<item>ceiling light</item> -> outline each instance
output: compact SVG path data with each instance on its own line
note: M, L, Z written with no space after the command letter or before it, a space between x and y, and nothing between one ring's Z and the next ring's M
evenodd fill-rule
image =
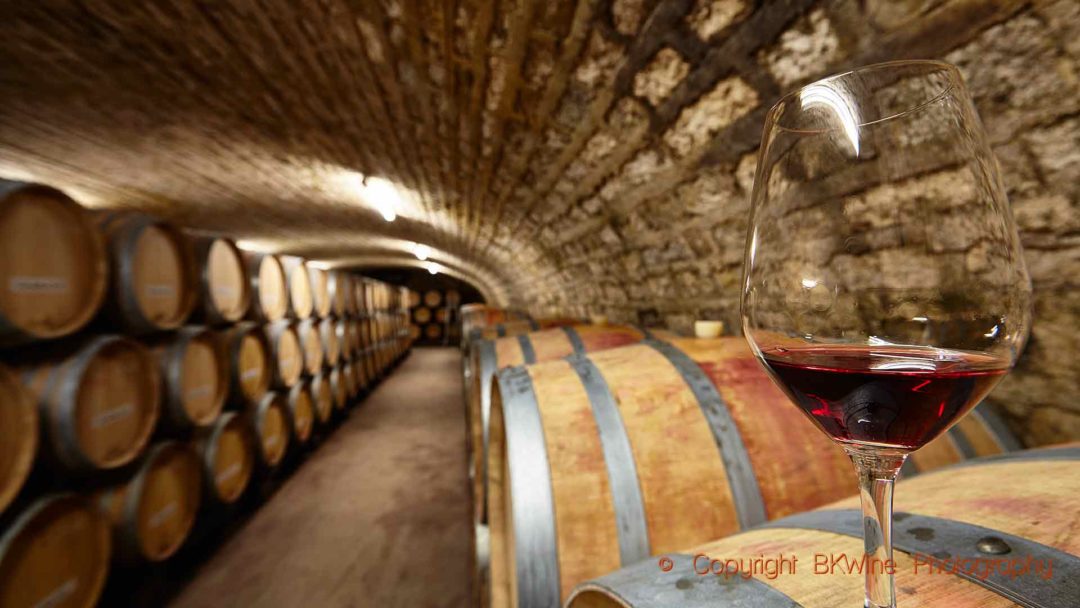
M395 221L397 214L396 210L400 204L400 197L397 190L393 184L385 179L374 177L364 179L364 197L383 217L388 222Z
M426 245L421 244L417 243L413 243L413 252L418 260L423 261L427 260L431 252L431 248Z
M435 264L428 264L427 267L428 272L433 275L437 274L439 270L437 265Z

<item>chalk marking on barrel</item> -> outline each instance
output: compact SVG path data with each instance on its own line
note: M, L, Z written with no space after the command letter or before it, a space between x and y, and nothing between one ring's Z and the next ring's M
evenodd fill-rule
M136 408L130 403L124 403L101 412L92 418L91 424L92 428L98 429L112 424L134 414Z
M69 284L67 279L63 277L47 276L11 276L8 282L8 288L11 293L60 294L68 293L69 288Z

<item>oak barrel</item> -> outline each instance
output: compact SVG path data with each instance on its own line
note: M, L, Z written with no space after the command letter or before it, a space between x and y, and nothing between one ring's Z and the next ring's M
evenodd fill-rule
M335 320L331 318L324 318L318 322L318 331L323 351L323 359L328 367L336 366L341 357L340 344L338 337L337 324Z
M310 263L307 265L313 305L312 314L317 317L324 318L330 315L332 310L332 304L329 286L329 278L328 271L322 268L313 267Z
M104 316L113 324L130 333L143 334L176 329L183 325L194 310L198 297L194 251L188 238L173 225L146 215L124 212L106 212L99 215L99 224L108 245L111 275L108 305L103 308Z
M160 562L173 555L182 545L192 530L201 500L202 482L199 459L189 444L171 441L155 445L136 474L124 484L97 493L97 505L112 523L116 556L122 560Z
M305 319L311 316L314 306L312 288L306 262L302 257L282 255L279 258L285 273L288 299L288 315L295 319Z
M1080 514L1075 505L1080 501L1079 448L1074 446L1014 453L1011 458L978 460L899 483L895 489L894 550L895 586L898 606L946 606L960 608L1023 606L1072 608L1080 598ZM648 560L578 586L569 598L568 608L703 608L744 606L826 608L863 605L863 575L858 568L864 552L862 519L857 498L850 498L818 510L795 515L737 535L668 553L662 570L658 560ZM772 564L760 560L755 571L753 559L771 558ZM737 574L723 575L725 565Z
M308 318L295 324L303 353L303 360L304 372L308 375L316 374L322 369L324 362L324 349L321 338L318 319Z
M0 538L0 606L7 608L92 608L97 605L109 570L112 544L108 521L85 499L72 494L59 494L40 498L20 513Z
M137 458L145 448L159 418L161 381L157 365L151 352L142 344L124 337L104 335L92 339L64 357L32 363L20 368L23 383L37 402L51 459L60 466L72 472L85 472L122 467Z
M290 440L289 415L283 402L278 394L271 392L265 395L254 408L248 412L248 421L252 434L255 438L257 447L256 454L258 461L264 468L273 469L279 465L287 452Z
M854 491L853 469L844 452L814 426L771 381L742 338L655 340L501 371L493 385L487 473L492 605L558 606L574 585L645 558L726 536L760 523L828 503Z
M362 357L354 360L352 364L355 383L358 393L371 387L376 376L371 371L367 362L367 358Z
M273 371L273 386L280 388L290 388L300 379L304 371L304 351L294 322L290 320L280 320L264 327L271 352L271 367Z
M349 362L343 362L341 369L342 376L349 399L355 398L359 393L359 388L353 364Z
M21 489L32 469L39 442L39 423L38 410L34 399L19 381L18 377L7 368L0 364L0 514L4 511Z
M284 396L284 400L289 416L289 425L292 430L292 435L298 445L306 445L311 438L315 420L314 404L310 388L310 380L304 379L295 384Z
M254 439L240 412L224 412L212 427L202 430L195 443L202 465L205 494L216 502L223 504L234 504L242 495L250 481L254 465Z
M339 356L339 360L344 361L348 361L352 360L354 354L350 347L348 329L348 319L338 319L333 321L334 332L338 346Z
M490 413L491 387L496 371L509 367L559 359L575 354L582 354L636 343L648 337L644 330L629 326L610 326L578 325L543 330L495 340L480 340L475 343L470 353L469 374L467 389L467 418L475 513L479 521L484 521L486 503L483 487L486 480L484 470Z
M416 322L420 324L425 324L429 322L432 317L431 313L431 309L422 306L417 308L413 310L413 317Z
M223 237L210 237L203 236L195 238L196 263L199 270L198 284L199 288L199 303L196 309L196 317L211 325L218 325L234 323L244 318L251 304L251 282L242 253L231 239Z
M255 405L269 389L273 381L274 367L270 343L262 327L254 323L248 322L235 325L224 334L228 364L230 401L242 406Z
M229 367L221 336L204 327L189 326L172 335L157 341L154 346L164 384L162 421L172 429L183 429L208 426L214 422L223 409L229 390Z
M442 326L437 324L430 324L425 326L424 333L426 338L430 340L438 340L442 335Z
M435 290L429 290L424 294L423 301L426 306L433 308L438 306L442 303L443 297L439 291Z
M284 269L279 258L272 254L244 252L251 286L252 301L248 316L254 320L264 322L273 322L283 319L289 310L289 296L286 285L286 278Z
M334 408L340 411L346 409L350 397L348 383L345 370L342 364L339 364L332 369L327 377L333 399Z
M83 327L98 311L105 297L109 270L105 244L90 214L62 192L47 186L0 180L0 345L10 345L71 334Z
M329 423L335 408L335 398L330 380L330 373L326 371L322 371L310 378L310 383L309 388L314 407L316 420L323 427Z
M347 280L347 276L343 271L335 270L331 270L327 272L327 286L331 307L331 311L334 317L341 318L347 314L348 310L348 292L345 286Z

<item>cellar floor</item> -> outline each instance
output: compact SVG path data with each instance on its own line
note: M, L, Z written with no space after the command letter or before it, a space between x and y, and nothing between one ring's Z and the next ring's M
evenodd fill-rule
M247 523L221 546L170 604L172 608L240 607L251 608L356 608L377 607L456 608L468 604L468 497L460 350L453 348L417 348L303 464Z

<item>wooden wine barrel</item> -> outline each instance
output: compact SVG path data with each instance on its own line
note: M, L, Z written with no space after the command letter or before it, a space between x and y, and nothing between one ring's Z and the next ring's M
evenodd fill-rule
M336 365L340 359L341 355L337 329L337 322L331 318L324 318L318 322L318 331L320 340L323 350L323 358L327 367L332 367Z
M0 180L0 345L8 346L36 340L60 337L76 332L94 317L105 298L109 268L105 244L90 214L62 192L42 185Z
M343 411L348 406L349 396L348 383L343 365L339 364L331 369L327 378L333 401L333 408L339 411Z
M349 319L346 324L346 338L349 350L352 354L354 359L359 354L363 346L363 342L361 336L361 322L355 319Z
M240 498L250 482L254 465L254 441L249 428L245 424L242 414L235 412L224 412L212 427L201 431L195 443L202 467L205 495L220 504L233 504Z
M339 355L339 360L344 361L351 361L354 355L350 347L348 329L348 319L339 319L334 321L334 331L338 345Z
M408 293L407 304L409 308L415 308L421 304L421 295L419 292L410 290Z
M742 338L656 340L501 371L493 387L487 473L493 606L514 605L506 590L518 589L517 603L526 606L559 605L573 585L649 557L728 535L767 521L824 504L854 491L852 468L844 452L808 421L769 378Z
M308 264L309 282L311 290L313 307L312 314L320 318L328 317L331 313L332 309L332 304L329 286L329 277L328 272L324 269L315 267Z
M359 305L356 299L355 281L355 277L350 273L342 271L342 280L341 289L345 295L346 309L345 317L353 317L359 314Z
M438 307L442 302L442 294L436 290L428 290L424 295L423 301L426 306L432 308Z
M145 346L128 338L107 335L95 337L65 357L29 364L20 368L23 382L37 402L45 433L45 444L54 463L72 472L81 473L121 467L131 462L143 452L158 420L160 412L160 375L152 354Z
M354 399L359 393L359 387L357 381L353 364L349 362L343 362L341 368L342 379L343 379L349 399Z
M165 442L153 447L138 472L124 484L97 493L97 504L112 523L116 556L122 560L160 562L173 555L182 545L192 530L201 500L202 482L199 458L187 443Z
M420 324L425 324L429 322L432 317L431 310L426 307L417 307L413 312L413 317L416 322Z
M422 334L421 326L412 323L409 327L409 335L410 339L415 340L420 338Z
M446 323L448 315L447 308L440 308L435 311L435 321L440 324Z
M475 511L478 521L484 521L485 504L484 493L484 464L488 434L488 422L490 418L491 388L495 375L501 369L522 365L554 360L637 343L653 335L646 330L628 326L610 326L578 325L550 329L494 340L481 340L475 343L471 352L470 373L466 393L469 440Z
M319 330L318 319L310 318L296 323L297 331L303 353L303 362L304 372L308 375L316 374L322 369L324 362L324 349Z
M306 445L311 440L315 419L315 408L310 388L310 380L304 379L293 386L285 396L286 408L289 414L289 425L292 430L292 435L297 445Z
M103 308L104 315L113 324L132 334L146 334L178 328L184 324L194 309L198 299L197 274L193 249L183 233L171 224L141 214L118 212L99 214L99 224L107 243L110 262L111 276L108 305Z
M294 256L281 255L280 259L285 273L288 298L288 315L292 318L301 320L306 319L312 315L314 305L312 289L307 265L304 259Z
M331 270L327 272L327 287L330 303L331 314L337 318L341 318L347 314L348 310L348 300L347 291L344 286L347 280L346 276L343 271L335 270Z
M1016 605L1065 608L1077 605L1080 593L1080 536L1074 532L1080 524L1080 477L1077 473L1080 447L1017 452L1012 459L989 459L939 471L896 485L893 535L896 597L898 606L1002 607ZM863 574L846 565L863 559L862 519L857 498L836 502L823 509L794 515L741 534L667 554L663 570L656 560L648 560L582 584L572 592L568 608L685 608L802 606L808 608L863 605ZM762 561L755 573L750 559L773 558L771 577ZM733 576L714 575L712 569L722 572L725 561L741 571ZM777 558L783 554L787 563L781 573Z
M238 405L246 406L255 405L270 388L274 375L273 355L269 341L262 327L253 323L239 323L226 332L224 337L228 363L230 400Z
M272 254L244 252L249 277L251 281L251 296L252 300L249 315L252 320L269 323L283 319L289 311L289 294L287 288L285 271L279 258Z
M426 338L430 340L438 340L442 335L442 326L437 324L430 324L425 326L424 334Z
M353 370L353 374L356 384L358 393L370 388L374 381L376 374L372 371L364 358L358 358L352 362Z
M322 371L310 378L310 384L309 388L313 403L315 413L315 417L318 424L325 427L330 421L335 408L335 399L329 378L330 374L324 371Z
M7 608L92 608L97 605L109 571L112 543L108 521L85 499L72 494L59 494L40 498L21 513L0 537L0 606Z
M273 371L273 378L272 385L278 388L290 388L298 382L304 371L304 351L294 322L289 320L283 320L264 326L271 353L271 367Z
M4 511L21 489L32 469L39 442L39 422L38 411L34 399L19 381L18 377L5 367L0 364L0 514Z
M243 256L232 240L224 237L196 237L195 242L196 263L199 270L198 284L199 290L199 303L195 310L197 318L211 325L231 324L243 319L251 306L251 282Z
M282 461L289 447L291 431L289 425L289 414L281 398L278 394L271 392L266 394L254 408L249 411L248 416L249 427L252 435L256 440L257 449L255 451L259 464L267 469L276 468Z
M229 390L229 366L221 336L203 327L191 326L155 342L154 349L164 381L164 392L162 422L176 430L208 426L215 421L223 409Z
M510 320L497 323L480 328L473 329L468 337L470 341L482 340L490 340L498 338L515 336L526 333L538 331L542 329L541 325L538 321L530 319L520 319L516 320Z
M446 296L446 302L449 307L455 307L459 305L461 300L461 296L459 291L452 289L447 291Z

